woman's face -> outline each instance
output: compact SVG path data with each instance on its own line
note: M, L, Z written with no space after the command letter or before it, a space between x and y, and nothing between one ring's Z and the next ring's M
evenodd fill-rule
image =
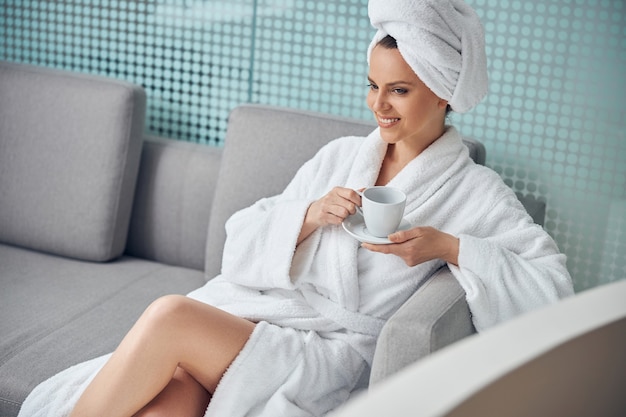
M370 70L369 74L370 88L367 98L367 104L374 114L378 123L383 140L391 144L403 143L419 153L443 134L444 130L445 113L447 102L434 94L419 78L411 68L404 60L397 49L388 49L379 45L373 49L370 58Z

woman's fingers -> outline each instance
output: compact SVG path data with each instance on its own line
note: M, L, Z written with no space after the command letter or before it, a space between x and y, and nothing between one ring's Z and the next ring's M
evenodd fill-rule
M359 194L355 191L351 189L342 187L335 187L326 195L320 199L321 205L321 213L326 224L339 224L350 215L356 213L358 205L359 207L361 203Z

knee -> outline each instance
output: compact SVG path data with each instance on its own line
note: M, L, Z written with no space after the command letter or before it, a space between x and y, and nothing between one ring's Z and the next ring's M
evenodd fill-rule
M146 322L161 326L169 322L178 322L188 309L191 300L187 297L180 295L167 295L159 298L152 302L146 310L142 318Z

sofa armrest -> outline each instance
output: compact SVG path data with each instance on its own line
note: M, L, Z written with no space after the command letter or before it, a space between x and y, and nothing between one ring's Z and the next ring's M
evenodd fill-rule
M476 332L472 323L470 311L465 299L465 292L447 267L442 267L423 285L410 298L388 321L383 328L378 340L370 378L370 386L384 379L410 364L452 343Z

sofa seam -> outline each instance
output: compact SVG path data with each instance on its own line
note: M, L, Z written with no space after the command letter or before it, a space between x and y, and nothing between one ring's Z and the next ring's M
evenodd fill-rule
M433 331L432 330L429 338L430 342L429 345L431 354L434 350L435 344L434 335L437 333ZM463 295L458 297L454 297L456 298L446 306L446 311L449 311L451 307L455 305L460 301L463 299ZM433 330L439 329L443 325L440 320L443 316L443 314L438 316L436 321L434 325L432 326Z
M17 402L3 397L0 397L0 403L8 404L9 405L18 407L18 409L21 408L22 403Z

